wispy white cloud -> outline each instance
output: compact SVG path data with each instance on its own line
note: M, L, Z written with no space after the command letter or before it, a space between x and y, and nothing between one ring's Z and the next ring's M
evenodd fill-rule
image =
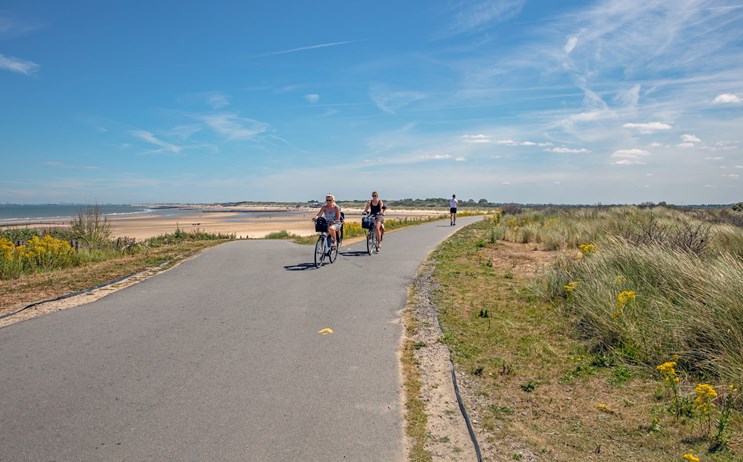
M523 141L516 141L509 139L501 140L496 141L496 144L508 146L530 146L547 147L552 146L552 142L543 142Z
M43 27L42 24L19 20L15 18L13 18L0 14L0 38L7 37L14 37L34 31Z
M338 46L350 44L356 42L354 39L350 41L344 41L323 43L314 45L300 47L284 50L257 55L253 56L255 58L266 57L287 54L305 51L318 49Z
M244 118L234 113L220 113L201 116L201 120L207 124L212 129L229 140L250 140L267 131L269 127L268 124L248 118Z
M510 19L518 15L522 10L525 0L483 0L485 1L472 2L462 1L454 7L456 13L454 14L453 33L466 33L479 30Z
M586 153L590 152L588 149L584 148L576 148L558 147L555 147L551 148L545 149L546 152L561 153Z
M143 130L135 130L130 132L131 135L136 138L161 148L150 152L154 153L167 152L177 154L181 152L182 148L178 146L164 141L160 139L150 132Z
M451 155L447 154L428 154L426 155L421 155L420 158L424 160L445 160L450 159L453 157Z
M724 93L715 97L711 104L715 105L732 104L734 105L743 103L743 98L736 94L728 93Z
M47 161L42 164L48 167L53 168L65 170L100 170L100 167L96 166L88 165L81 165L63 162L57 161Z
M370 97L373 103L382 111L390 114L394 114L401 109L415 102L426 98L426 94L417 91L403 90L391 90L384 85L376 84L370 88Z
M218 94L211 94L207 96L207 103L211 108L216 110L221 109L230 105L228 97L222 94L216 93Z
M651 153L647 151L639 149L633 148L635 149L628 149L618 150L612 153L610 157L614 159L618 159L614 163L618 165L626 165L643 164L645 163L643 159L651 155Z
M460 138L466 143L481 144L485 144L492 143L492 140L490 136L482 134L475 135L464 135Z
M575 48L578 42L578 37L575 35L571 35L565 43L564 50L566 54L570 54Z
M182 139L189 139L193 135L201 131L204 128L198 124L188 124L186 125L181 125L177 126L169 131L169 135Z
M320 95L318 94L307 94L306 96L305 94L305 98L309 103L313 104L317 103L320 99Z
M681 136L682 141L686 143L696 143L701 142L701 139L700 139L696 136L692 134L685 134Z
M690 149L695 147L695 144L690 142L683 142L685 143L680 143L676 145L678 147L684 149Z
M650 122L648 123L626 123L622 125L623 128L638 129L641 133L646 134L661 130L669 130L673 128L672 126L666 123L660 122Z
M39 70L40 66L36 63L18 58L10 57L0 54L0 69L6 70L19 73L26 75L31 75L35 73Z

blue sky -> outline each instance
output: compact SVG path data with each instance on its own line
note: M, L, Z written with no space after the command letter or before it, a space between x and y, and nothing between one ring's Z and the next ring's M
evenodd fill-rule
M365 199L373 189L388 199L442 197L524 203L729 203L743 200L743 0L477 1L213 1L4 0L0 12L0 203L136 203L145 202L308 201L332 192L338 199Z

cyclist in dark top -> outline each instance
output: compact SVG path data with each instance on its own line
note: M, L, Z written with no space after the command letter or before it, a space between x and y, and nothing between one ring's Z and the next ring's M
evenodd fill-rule
M377 240L377 248L381 247L384 233L384 215L386 207L382 200L378 198L378 192L374 191L372 194L372 199L368 201L363 212L365 213L369 212L375 216L375 232Z

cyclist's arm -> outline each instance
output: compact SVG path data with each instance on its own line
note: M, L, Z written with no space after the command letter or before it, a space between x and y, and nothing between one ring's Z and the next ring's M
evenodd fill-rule
M341 217L340 213L340 209L336 204L335 209L336 217L336 221L340 221Z
M385 212L387 207L386 206L382 200L380 198L380 215L384 215Z

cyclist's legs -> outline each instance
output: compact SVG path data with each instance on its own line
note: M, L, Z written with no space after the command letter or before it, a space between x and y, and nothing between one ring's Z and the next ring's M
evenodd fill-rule
M383 223L381 219L377 218L375 221L375 233L378 244L379 243L381 242L383 234Z
M334 224L329 226L328 231L330 235L335 241L336 242L338 241L338 237L336 225Z

